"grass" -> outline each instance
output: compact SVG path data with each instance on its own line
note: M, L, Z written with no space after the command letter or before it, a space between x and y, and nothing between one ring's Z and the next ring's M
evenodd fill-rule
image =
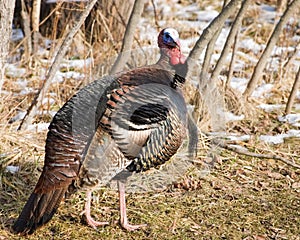
M147 227L135 232L126 232L119 225L118 195L116 191L105 189L95 192L92 212L96 219L110 221L109 226L99 227L97 231L87 226L81 215L84 205L85 193L78 192L62 203L57 213L51 221L26 239L121 239L299 239L300 233L299 227L300 221L300 215L298 208L300 201L300 170L296 170L272 160L265 160L237 155L223 150L220 160L208 175L196 178L187 175L181 179L174 179L176 183L169 185L166 190L158 192L138 193L131 193L127 195L128 214L130 222L135 224L146 223ZM2 167L1 173L0 220L1 227L0 234L0 239L22 239L10 232L10 227L21 210L40 174L39 170L42 165L43 158L42 141L36 149L25 147L27 151L15 153L6 158L1 158ZM299 139L294 139L282 144L276 151L290 151L290 154L297 153ZM11 164L20 163L21 170L15 174L4 171L4 162ZM190 189L184 186L187 181L197 181L197 187ZM23 136L20 132L20 143ZM270 151L276 150L269 146Z

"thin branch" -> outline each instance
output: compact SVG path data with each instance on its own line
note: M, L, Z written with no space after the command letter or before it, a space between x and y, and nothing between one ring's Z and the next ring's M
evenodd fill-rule
M234 38L234 42L233 47L231 60L229 66L228 74L227 75L227 79L225 87L225 89L228 89L230 85L231 79L233 75L234 67L236 56L236 55L238 48L239 31L237 31L235 36Z
M113 74L122 70L126 63L130 55L130 52L134 37L135 30L139 22L139 20L143 11L144 5L144 0L135 0L133 8L126 29L122 44L122 48L120 53L117 58L109 74Z
M46 79L43 84L43 85L34 99L26 114L19 127L18 130L22 130L26 129L31 122L41 104L43 98L45 94L48 90L58 68L60 63L69 47L75 35L78 31L82 25L97 1L98 0L90 0L87 4L84 11L82 13L77 22L71 31L67 33L64 39L61 44L53 62L47 74Z
M255 67L254 71L245 91L243 94L244 97L247 98L252 94L262 74L268 59L269 58L276 43L279 38L280 35L284 26L296 11L299 11L300 4L300 0L295 0L291 3L290 3L280 20L276 26L269 40L267 45L258 62L256 66Z
M0 30L1 34L0 53L0 96L2 91L2 87L4 83L5 75L5 71L7 64L7 59L9 51L9 46L10 38L12 30L12 24L13 16L15 5L15 1L12 2L7 0L1 0L0 5Z
M209 25L203 32L199 39L197 41L195 45L190 53L188 58L190 63L195 60L199 59L200 56L203 50L211 39L215 33L224 23L228 18L228 17L234 13L236 9L240 4L241 0L232 0L221 12Z
M300 165L282 157L276 155L268 154L262 154L250 152L231 145L229 145L223 142L219 141L214 141L214 145L215 144L224 149L235 152L236 153L248 156L259 158L272 159L280 161L292 167L300 169Z
M283 66L283 70L284 69L286 70L285 75L287 71L287 69L292 62L297 58L298 52L299 50L300 52L300 40L297 45L294 47L294 51L293 52L289 58L285 63ZM285 77L284 78L285 80Z
M98 11L97 11L100 17L102 23L104 27L105 31L107 34L109 39L114 47L115 49L116 44L111 32L102 13L100 10Z
M41 4L41 0L34 0L31 14L31 20L33 31L33 47L34 53L37 53L38 48L39 28L40 16Z
M153 7L154 19L157 30L158 32L160 28L160 26L158 20L157 10L156 7L154 0L151 0L152 5Z
M293 103L296 96L297 90L299 89L300 83L300 67L299 67L292 89L289 97L288 100L285 111L285 114L290 114Z
M234 41L236 35L241 25L241 23L245 13L246 13L248 7L252 1L253 0L244 0L238 13L232 25L232 27L228 36L225 44L220 57L212 73L212 77L211 75L212 80L217 79L217 78L221 71L225 61L229 53L231 47Z
M30 60L32 52L32 42L30 26L30 18L26 9L25 1L23 0L21 0L21 4L22 6L21 11L21 15L24 26L25 39L24 37L25 42L24 46L25 52L25 58L26 60Z

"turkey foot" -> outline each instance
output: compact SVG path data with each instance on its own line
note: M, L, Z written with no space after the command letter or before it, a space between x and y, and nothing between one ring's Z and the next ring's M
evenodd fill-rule
M123 228L129 231L133 231L147 226L147 224L133 225L129 224L128 222L126 210L125 190L125 185L123 182L119 181L118 182L119 197L120 211L120 223Z
M82 212L85 213L86 219L87 222L89 226L93 227L95 229L99 226L107 225L110 223L108 222L102 222L96 221L92 218L91 213L91 201L92 193L91 191L87 191L86 196L87 194L87 198L85 206L85 210Z

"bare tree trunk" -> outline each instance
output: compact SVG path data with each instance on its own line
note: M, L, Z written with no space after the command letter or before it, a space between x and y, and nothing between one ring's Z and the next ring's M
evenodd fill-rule
M247 98L252 94L262 74L268 59L269 58L276 43L279 38L280 35L284 26L291 17L294 12L295 14L295 11L299 11L300 1L300 0L294 0L287 8L280 20L276 26L269 40L267 45L258 62L255 68L251 78L243 95L246 99Z
M212 110L215 109L212 105L218 105L222 104L221 99L207 98L205 97L203 100L203 96L208 96L215 93L216 89L216 84L214 80L210 79L212 81L209 81L209 69L211 61L211 58L213 54L215 44L222 30L222 26L219 26L219 28L215 33L209 42L206 49L204 60L203 62L198 85L198 88L194 95L195 103L195 107L193 112L193 116L196 123L198 123L201 116L200 115L200 108L201 104L200 102L201 100L205 101L207 106L210 106L210 116L215 115ZM223 10L226 5L227 5L227 1L224 1ZM221 101L217 101L217 100L221 100Z
M63 39L64 39L60 46L53 63L52 64L47 74L46 79L43 85L36 96L28 110L25 116L18 129L18 130L22 130L26 129L31 122L36 113L37 110L41 104L43 98L45 94L50 86L51 82L54 77L56 72L59 67L59 65L71 43L75 35L82 25L93 7L97 1L98 0L90 0L87 4L85 9L82 13L75 26L66 35Z
M31 17L32 27L33 33L32 38L33 36L33 48L35 54L38 50L38 44L39 32L40 14L41 4L41 0L34 0L33 3L33 5Z
M223 130L225 122L222 110L223 104L223 98L220 94L216 85L215 82L209 81L209 83L201 87L201 93L199 92L196 93L194 98L196 98L196 105L193 114L193 116L198 124L199 117L199 113L200 97L205 103L207 107L211 117L211 124L214 131L218 131ZM220 13L210 24L203 32L190 53L188 59L189 70L188 75L190 75L191 70L196 68L194 67L197 60L200 56L203 50L223 25L230 15L234 14L237 8L240 4L241 0L232 0ZM201 83L202 79L200 79L199 86ZM201 75L204 77L205 73ZM208 58L205 59L208 61Z
M292 89L289 97L288 100L285 111L285 114L290 114L293 103L296 96L297 90L299 89L300 83L300 67L299 67Z
M21 6L22 4L21 11L21 15L23 23L23 29L25 36L25 41L24 46L25 54L24 52L25 58L25 59L29 61L31 57L32 51L32 46L30 24L30 20L29 15L26 8L25 0L21 0Z
M4 82L6 65L7 63L7 57L9 53L9 43L11 35L12 27L12 22L15 4L15 1L7 0L1 0L0 3L0 31L2 38L1 36L0 47L0 72L1 70L0 77L0 94L1 96L2 87Z
M244 0L242 4L238 14L233 24L223 49L220 57L214 69L211 77L212 79L213 80L217 78L221 71L223 66L224 66L224 62L234 41L235 36L239 29L243 18L246 11L252 0Z
M225 90L226 90L230 87L230 83L233 75L234 67L236 56L237 51L238 47L239 31L237 31L235 36L234 38L234 42L232 51L232 55L227 76L227 82L226 80Z
M139 22L144 6L144 0L135 0L131 15L128 22L124 37L123 39L121 51L118 56L109 74L113 74L122 70L124 67L129 58L130 54L131 47L133 42L135 30Z
M189 63L193 64L193 61L198 60L203 50L211 39L215 33L224 23L228 18L229 16L233 14L239 5L242 0L232 0L222 11L209 25L203 32L199 39L197 41L195 45L189 55L188 59Z

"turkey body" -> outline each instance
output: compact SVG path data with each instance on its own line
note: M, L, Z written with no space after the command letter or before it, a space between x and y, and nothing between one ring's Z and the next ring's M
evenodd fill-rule
M157 64L120 73L94 81L82 89L67 102L57 113L50 124L46 142L44 167L42 173L34 190L13 227L15 233L30 234L51 219L68 190L73 189L92 191L107 184L120 173L125 173L146 171L153 167L157 167L169 160L177 151L186 135L187 121L187 108L180 87L184 83L187 70L187 63L174 65L169 64L169 58L163 53Z

